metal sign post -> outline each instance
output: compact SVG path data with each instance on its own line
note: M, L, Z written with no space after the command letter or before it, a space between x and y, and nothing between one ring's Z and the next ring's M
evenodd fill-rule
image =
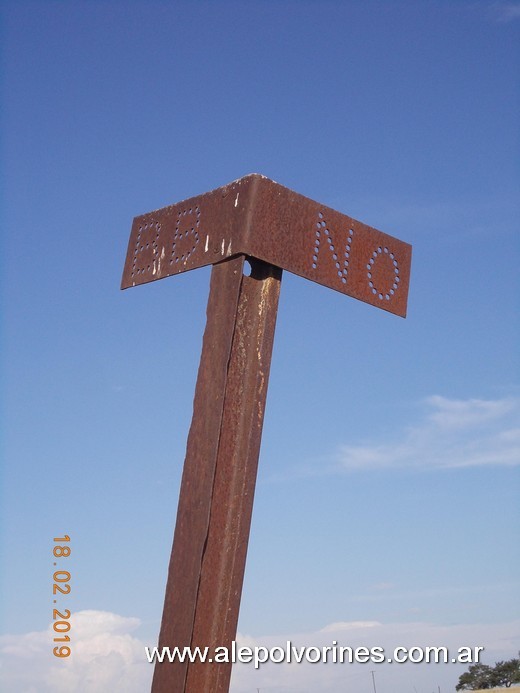
M403 317L406 313L412 246L294 192L256 173L218 189L134 219L121 286L125 289L212 263L207 317L182 480L158 647L209 647L210 657L217 647L230 647L236 632L246 556L282 270L282 268ZM156 662L151 693L223 693L229 690L231 663ZM249 277L243 272L246 260L252 265Z

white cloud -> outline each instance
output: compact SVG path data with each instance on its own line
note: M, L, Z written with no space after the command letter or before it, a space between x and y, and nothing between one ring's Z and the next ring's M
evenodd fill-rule
M246 693L259 689L263 693L309 693L314 690L323 693L336 693L343 690L351 690L357 693L373 693L371 671L375 671L377 690L430 693L439 686L444 693L452 692L461 673L467 669L467 664L441 663L437 664L357 663L334 663L325 664L298 663L263 664L257 671L251 664L238 664L233 668L231 693ZM447 647L450 657L461 647L485 647L481 661L491 664L501 659L510 659L516 655L520 645L520 621L508 623L484 625L478 624L446 626L419 622L385 624L371 621L361 622L339 622L328 625L315 632L261 637L237 635L239 645L285 648L288 640L294 647L325 647L329 646L358 648L384 647L385 657L391 656L395 647Z
M53 647L62 644L52 641L56 634L50 625L46 631L34 632L21 635L5 635L0 637L0 653L1 657L0 682L2 690L20 693L138 693L149 690L153 667L148 663L145 656L144 644L130 634L140 625L139 619L123 617L109 612L88 610L74 613L70 619L71 655L66 658L58 658L53 655Z
M452 400L439 396L431 396L425 401L434 408L428 419L442 428L453 429L462 429L501 419L506 415L518 408L518 402L511 398L499 400L483 400L479 399L459 400Z
M150 690L152 667L146 660L143 643L131 634L139 624L138 619L119 616L109 612L83 611L71 616L71 635L75 655L65 659L56 659L52 654L54 632L51 627L45 631L0 637L1 666L0 671L0 689L20 693L143 693ZM449 648L450 654L463 646L484 646L483 662L490 663L515 656L520 646L520 621L487 625L480 624L447 626L416 622L386 624L375 621L343 621L339 620L313 632L259 637L238 634L237 639L239 646L258 647L285 647L288 640L296 647L329 647L336 643L338 647L384 647L386 657L397 646L443 646ZM231 693L248 693L259 688L262 693L300 693L314 691L329 693L350 689L362 693L372 693L371 670L375 670L379 690L387 691L398 690L428 693L440 686L444 693L451 691L467 665L443 664L377 664L370 662L364 664L334 663L330 661L327 665L303 663L264 664L257 670L250 664L238 664L233 667Z
M494 8L496 13L497 21L505 23L520 19L520 3L508 2L499 2L494 4Z
M425 399L427 411L419 422L403 431L397 441L390 443L341 446L338 457L340 468L346 470L370 470L386 468L455 468L491 465L520 465L520 400L513 398L490 400L473 399L463 400L454 400L436 395Z
M382 626L381 623L376 621L356 621L346 622L340 621L342 622L335 622L326 626L318 631L321 633L340 632L338 631L357 630Z
M393 589L395 586L393 583L389 582L382 582L372 585L372 589L381 592Z

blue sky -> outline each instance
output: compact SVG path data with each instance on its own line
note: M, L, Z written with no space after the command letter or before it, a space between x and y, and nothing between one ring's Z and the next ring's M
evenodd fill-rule
M259 644L299 633L307 645L321 644L325 633L362 640L365 627L397 646L406 638L486 646L485 663L514 656L520 647L519 582L519 417L518 66L520 10L519 2L350 2L309 0L181 2L2 2L3 278L3 604L0 682L20 691L141 691L150 675L141 646L154 644L158 628L208 295L208 268L123 292L119 288L132 217L206 191L254 171L414 245L407 320L401 319L284 272L239 629L241 636ZM75 632L84 654L71 663L51 656L52 538L70 534L72 593L66 606L76 613ZM232 691L337 691L340 672L361 693L371 691L370 667L346 671L290 670L276 664L268 673L235 672ZM378 690L452 690L463 668L378 668Z

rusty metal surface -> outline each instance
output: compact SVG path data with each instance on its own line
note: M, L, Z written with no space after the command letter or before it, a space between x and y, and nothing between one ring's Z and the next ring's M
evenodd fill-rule
M230 647L236 631L252 509L257 466L282 270L259 261L252 261L252 276L243 276L244 255L234 259L217 264L213 269L202 355L197 382L193 417L188 442L160 636L159 646ZM152 693L210 693L228 691L232 664L176 663L155 664Z
M236 327L228 372L223 422L217 464L207 545L203 560L192 645L216 647L223 645L230 649L236 634L250 528L264 414L282 271L277 267L258 261L253 263L252 276L243 278L238 307ZM228 691L231 672L231 664L218 664L210 666L198 663L189 668L186 691L194 692L223 693Z
M159 279L198 267L216 263L239 254L252 256L402 317L406 315L411 259L410 245L286 188L258 174L252 174L213 191L138 217L134 219L122 281L122 289Z
M192 421L188 439L179 500L172 553L169 566L159 646L191 645L201 565L208 532L213 487L225 396L228 364L231 352L244 260L242 256L215 267L212 272L206 324L194 400ZM179 662L173 666L156 664L152 688L155 693L166 693L183 690L188 666Z
M139 285L209 264L213 265L207 319L184 467L158 647L229 647L236 634L248 539L282 268L400 316L406 315L412 246L294 192L256 173L218 189L134 219L123 275L122 288ZM151 693L225 693L229 688L231 663L166 662L155 665ZM247 255L254 270L249 278L242 273Z

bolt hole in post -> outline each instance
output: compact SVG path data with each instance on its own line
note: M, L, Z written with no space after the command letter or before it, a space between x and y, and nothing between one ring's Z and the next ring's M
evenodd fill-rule
M247 258L244 262L243 267L243 275L246 276L251 276L253 271L252 262L251 263L251 258Z
M270 276L271 276L269 266L268 264L251 256L247 256L244 262L243 267L243 275L250 277L257 280L263 280Z

